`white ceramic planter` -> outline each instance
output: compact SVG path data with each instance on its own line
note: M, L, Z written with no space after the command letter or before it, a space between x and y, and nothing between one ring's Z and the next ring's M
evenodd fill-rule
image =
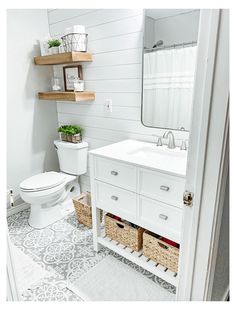
M51 55L56 54L60 53L59 52L59 47L51 47L50 49L49 47L49 52Z

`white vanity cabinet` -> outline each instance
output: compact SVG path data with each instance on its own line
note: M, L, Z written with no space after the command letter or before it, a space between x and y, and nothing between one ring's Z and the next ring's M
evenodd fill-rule
M156 264L142 255L142 251L136 252L104 236L100 225L98 208L113 214L140 226L148 230L179 243L180 239L182 218L182 196L184 191L185 177L174 173L167 172L136 162L132 156L123 157L116 153L114 156L108 152L112 145L90 152L90 170L93 218L93 229L94 247L97 252L101 245L105 246L139 265L174 285L177 285L177 274L167 269L160 265L156 266Z

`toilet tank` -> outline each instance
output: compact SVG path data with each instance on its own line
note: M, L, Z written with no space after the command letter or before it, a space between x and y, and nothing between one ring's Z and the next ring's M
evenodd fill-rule
M56 140L55 142L54 140L54 145L57 151L59 161L60 169L61 171L69 174L76 175L78 176L86 173L87 171L87 162L88 148L88 144L87 142L75 143L66 142L58 140Z

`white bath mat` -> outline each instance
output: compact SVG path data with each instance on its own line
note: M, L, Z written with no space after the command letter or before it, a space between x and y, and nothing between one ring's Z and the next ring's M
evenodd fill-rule
M48 277L49 277L55 274L52 273L47 271L38 264L33 261L30 257L23 253L20 249L13 245L11 245L11 249L13 262L15 271L15 277L16 283L18 290L19 296L27 289L34 284L43 278Z
M110 255L107 256L107 257L85 274L73 283L69 283L67 287L84 300L91 301L175 301L175 295L170 293L159 285L148 279L143 275Z

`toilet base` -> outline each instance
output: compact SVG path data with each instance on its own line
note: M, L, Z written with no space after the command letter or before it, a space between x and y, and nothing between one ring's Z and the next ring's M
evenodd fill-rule
M46 227L51 224L61 219L65 216L62 211L61 205L59 204L52 206L33 204L31 204L31 207L30 214L28 222L30 226L37 229L41 229Z
M31 227L38 229L42 229L59 220L63 218L69 214L74 211L74 207L72 199L77 196L80 195L80 185L78 181L78 178L71 180L67 185L68 194L66 199L60 203L57 204L52 206L53 205L41 204L43 205L37 204L31 204L31 207L30 214L28 222Z
M70 175L62 173L67 177L64 182L55 187L43 190L33 191L21 191L21 196L23 200L30 204L31 208L29 219L28 221L30 226L37 229L42 229L66 216L74 210L72 199L80 195L80 187L79 180L78 176Z

